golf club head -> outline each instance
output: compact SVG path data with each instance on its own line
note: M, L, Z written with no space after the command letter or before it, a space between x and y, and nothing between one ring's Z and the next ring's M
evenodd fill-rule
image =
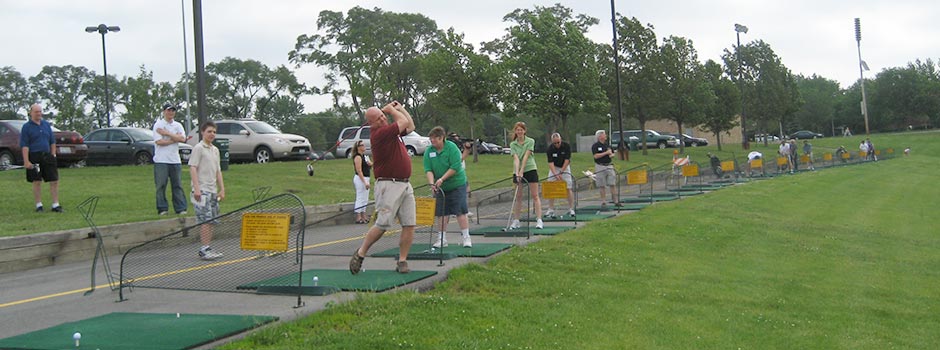
M306 167L307 172L310 177L314 176L314 169L312 164L308 164Z

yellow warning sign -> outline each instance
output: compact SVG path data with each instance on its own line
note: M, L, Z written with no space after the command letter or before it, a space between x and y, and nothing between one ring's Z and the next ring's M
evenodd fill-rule
M567 198L567 191L568 193L567 183L564 181L546 181L541 183L542 189L542 194L545 199L563 199Z
M841 159L850 159L850 155L847 151L846 153L842 153L841 157L843 158Z
M729 161L725 161L721 162L721 167L722 171L727 172L729 172L734 171L735 167L735 162L732 160L727 160Z
M434 223L436 199L432 197L415 197L416 207L416 224L420 226L432 226Z
M287 251L289 236L291 216L289 213L244 213L242 216L241 249L246 250Z
M866 158L868 154L868 152L860 151L859 152L859 157L862 158Z
M887 150L886 148L886 153L888 154L892 154L894 153L894 149L892 148L888 148Z
M824 153L823 156L823 160L826 161L832 161L832 157L833 158L831 153Z
M758 168L758 169L763 167L763 164L762 159L755 159L750 162L750 168L753 169Z
M788 164L788 159L785 157L777 157L777 158L776 162L778 166L783 166Z
M874 153L876 156L881 155L881 150L876 149L874 152Z
M800 158L800 162L804 164L806 164L810 162L809 156L807 155L802 155Z
M627 172L627 184L630 185L646 184L648 181L648 174L646 170L636 170Z
M699 169L697 164L689 164L682 167L682 175L685 177L695 177L699 176Z

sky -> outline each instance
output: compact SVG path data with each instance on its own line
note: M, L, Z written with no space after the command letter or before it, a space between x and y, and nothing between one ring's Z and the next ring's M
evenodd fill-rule
M620 0L615 3L618 13L652 24L659 40L671 35L691 39L701 61L712 59L720 62L721 53L735 44L734 23L746 25L750 30L741 36L741 41L764 40L794 74L817 75L837 81L845 89L860 78L853 18L861 18L861 55L872 71L864 73L870 78L884 69L904 66L917 59L940 59L940 48L935 39L940 37L940 3L931 0L857 1L796 0L776 1L712 0L670 0L630 2ZM137 75L142 65L154 73L154 80L176 82L184 71L184 27L188 52L189 70L195 71L192 0L31 0L0 0L0 20L8 29L0 32L0 66L11 66L27 77L37 74L46 65L73 65L84 66L100 74L103 70L100 33L85 33L84 28L102 23L121 27L121 32L106 34L108 73L120 77ZM345 12L355 6L405 13L421 13L435 21L440 29L455 28L475 47L504 35L508 24L501 19L514 9L561 4L579 13L598 18L600 23L589 30L588 37L599 43L611 43L610 0L556 1L480 0L472 1L391 0L361 1L285 0L203 0L202 4L205 60L207 64L228 57L258 60L272 68L283 64L295 71L300 81L310 86L322 86L324 69L309 64L297 67L288 62L287 53L294 48L298 35L315 33L318 14L324 10ZM318 112L330 107L330 99L323 95L302 98L307 112Z

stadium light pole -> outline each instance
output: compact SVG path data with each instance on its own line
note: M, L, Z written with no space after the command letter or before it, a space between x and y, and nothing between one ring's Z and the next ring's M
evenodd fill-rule
M737 57L737 65L738 85L741 96L741 119L742 141L742 147L745 151L749 149L749 144L746 129L746 123L745 104L744 91L742 83L742 63L740 53L740 35L742 32L746 34L749 30L746 26L736 23L734 26L737 39L737 45L735 49L735 53Z
M862 93L861 109L864 119L866 136L870 136L868 112L867 109L867 102L864 81L864 70L868 70L867 64L861 59L860 44L861 37L860 26L860 18L855 18L854 20L859 62L860 80L861 93Z
M85 28L85 31L89 33L100 33L102 42L102 50L104 70L104 83L105 105L107 127L111 126L110 110L111 108L109 97L107 74L107 61L106 56L105 35L109 32L119 32L121 27L115 26L108 26L104 24L100 24L97 26L89 26Z

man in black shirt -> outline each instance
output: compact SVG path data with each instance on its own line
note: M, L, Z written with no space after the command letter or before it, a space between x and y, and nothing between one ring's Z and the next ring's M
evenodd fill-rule
M570 145L566 142L562 142L560 133L553 133L551 138L552 142L548 147L546 153L549 164L550 174L548 181L564 181L567 185L567 198L569 206L568 216L575 216L573 189L574 184L572 175L570 171L570 160L571 154ZM555 210L554 199L548 199L549 203L549 209L544 216L548 217L555 217Z
M608 186L610 188L611 202L615 205L619 204L615 187L617 180L616 171L612 164L611 155L613 155L613 151L607 144L607 133L603 130L598 130L595 134L598 141L591 146L595 164L595 170L596 184L600 191L601 206L606 208L606 191Z

